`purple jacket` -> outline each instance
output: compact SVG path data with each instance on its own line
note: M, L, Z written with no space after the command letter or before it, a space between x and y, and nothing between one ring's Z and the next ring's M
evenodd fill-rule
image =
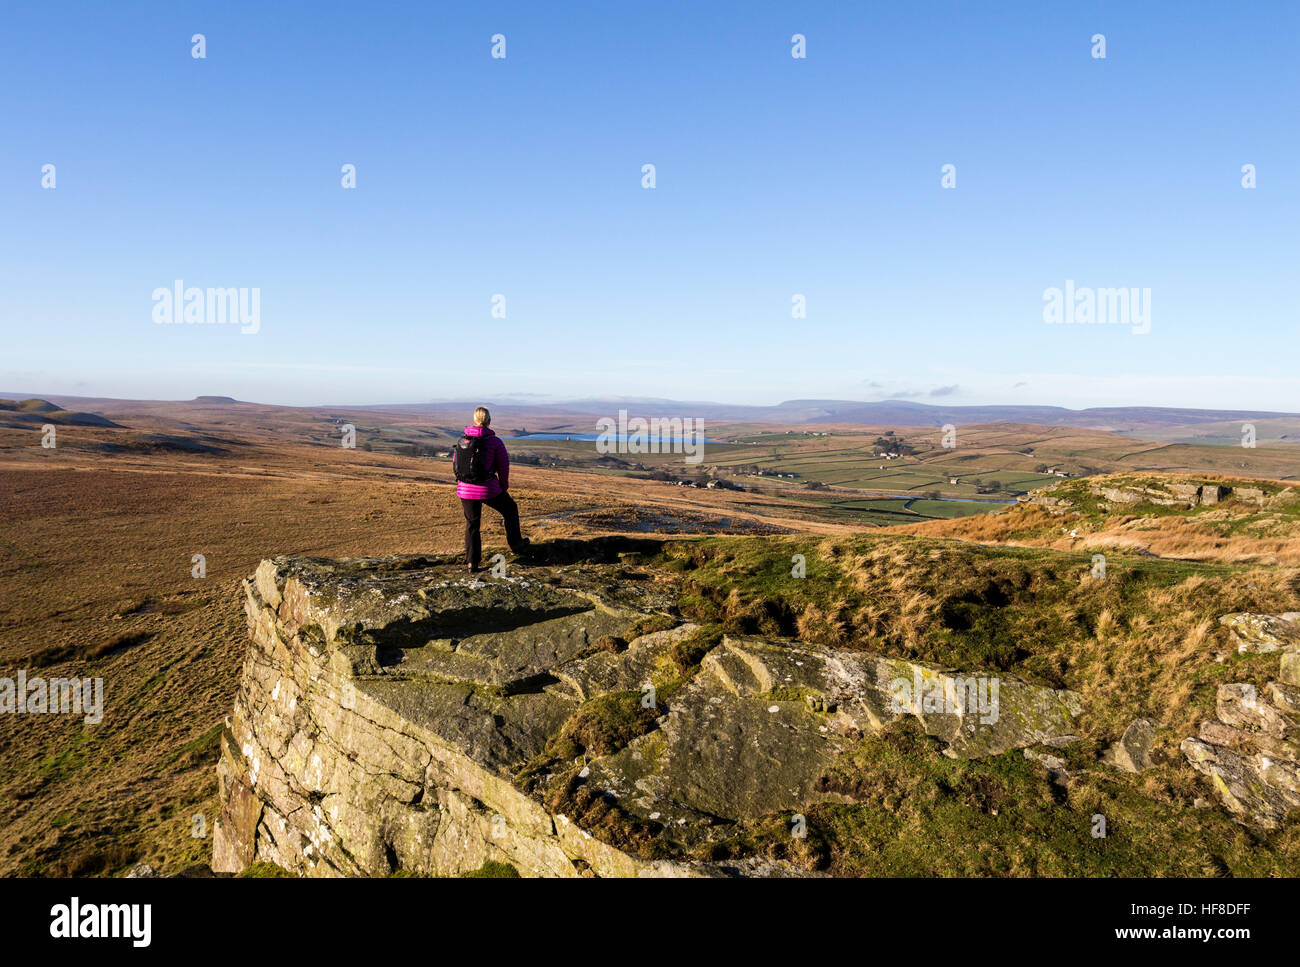
M472 438L482 436L487 437L485 461L488 477L487 483L481 486L457 481L457 496L464 499L491 499L508 490L509 466L509 458L505 445L490 428L475 426L466 426L465 435Z

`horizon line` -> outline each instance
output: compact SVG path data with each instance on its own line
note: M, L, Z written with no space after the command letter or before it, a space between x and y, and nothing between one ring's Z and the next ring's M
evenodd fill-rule
M1185 407L1142 404L1114 404L1074 408L1048 403L933 403L898 397L870 400L839 398L794 398L766 404L736 403L714 400L682 400L664 397L586 397L551 400L529 399L506 395L494 398L492 394L483 394L478 397L450 398L400 402L364 403L353 402L287 403L242 399L218 393L203 393L188 399L168 399L153 397L124 397L53 392L37 393L15 393L0 390L0 400L20 401L53 397L74 400L128 403L160 403L189 404L203 402L267 406L295 409L320 409L350 407L374 409L390 408L476 406L486 399L496 406L524 406L559 408L601 404L624 405L629 404L716 407L750 410L778 410L784 407L829 405L876 406L890 404L927 410L972 410L977 409L1022 410L1028 409L1055 410L1065 414L1080 414L1133 410L1179 413L1221 414L1224 418L1250 415L1259 418L1300 417L1300 412L1227 408Z

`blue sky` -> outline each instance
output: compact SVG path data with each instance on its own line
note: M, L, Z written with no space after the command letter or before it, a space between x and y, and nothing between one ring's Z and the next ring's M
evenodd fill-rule
M1150 3L746 3L6 4L0 36L0 390L183 399L202 393L298 404L624 395L762 404L793 398L910 398L951 403L1138 404L1300 410L1300 271L1300 3ZM1078 286L1150 288L1151 332L1138 336L1127 326L1047 326L1042 318L1044 290L1072 278ZM179 279L188 286L260 288L260 329L154 324L152 292ZM357 189L340 187L342 164L357 165ZM792 34L807 36L807 59L790 57ZM940 188L942 165L956 165L957 188ZM793 295L807 297L807 319L791 319ZM206 59L191 57L192 34L206 35ZM1092 34L1106 35L1106 59L1091 57ZM42 165L56 165L56 189L41 188ZM1257 188L1242 188L1242 164L1256 165ZM506 59L490 57L495 33L506 35ZM641 188L645 163L656 165L656 188ZM506 319L491 318L496 293L506 296Z

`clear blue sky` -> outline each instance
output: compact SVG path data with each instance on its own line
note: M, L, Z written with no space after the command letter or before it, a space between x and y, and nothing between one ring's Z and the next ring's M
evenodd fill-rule
M0 35L0 390L181 399L204 393L295 404L618 395L757 403L800 397L1081 405L1138 404L1300 410L1300 5L1294 2L762 3L6 3ZM261 288L261 330L154 324L151 292L178 278L193 286ZM1151 288L1151 333L1137 337L1125 326L1047 326L1042 292L1069 279L1081 286ZM342 164L357 165L358 188L340 187ZM940 188L941 165L957 165L957 188ZM790 57L792 34L807 35L807 59ZM41 165L56 164L57 188L41 189ZM793 294L807 296L808 319L791 319ZM190 57L192 34L206 35L207 59ZM1090 56L1092 34L1106 34L1106 60ZM1242 189L1241 166L1256 165L1258 188ZM640 187L644 163L657 165L657 188ZM506 59L489 56L494 33L506 35ZM506 295L507 318L490 317L493 294Z

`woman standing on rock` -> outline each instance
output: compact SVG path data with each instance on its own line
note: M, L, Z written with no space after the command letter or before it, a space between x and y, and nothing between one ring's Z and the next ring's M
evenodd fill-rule
M480 526L483 504L502 514L509 548L517 555L524 554L530 541L521 534L518 506L508 493L509 459L505 445L490 428L491 416L487 408L480 406L474 411L474 425L465 427L465 433L453 450L453 468L457 481L457 495L461 501L466 521L465 536L465 561L471 574L480 570L481 552Z

